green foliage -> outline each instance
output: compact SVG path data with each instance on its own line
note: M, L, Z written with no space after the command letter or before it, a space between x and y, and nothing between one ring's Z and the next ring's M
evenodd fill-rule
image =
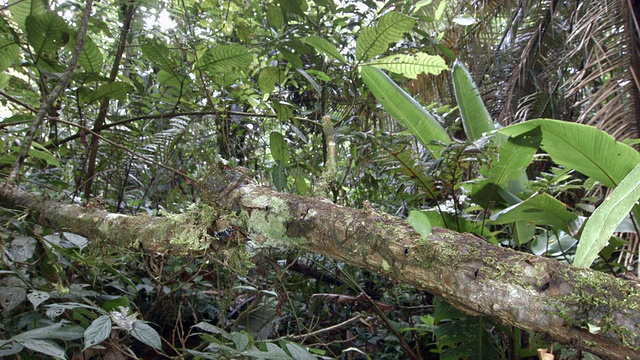
M355 56L357 61L361 62L369 60L385 52L388 48L390 43L398 42L405 33L411 30L415 24L415 19L405 15L391 11L381 17L378 21L376 25L372 26L364 27L356 43Z
M430 55L425 53L416 53L409 55L398 54L376 59L371 61L366 64L368 66L373 66L393 72L407 77L416 80L419 74L429 74L438 75L443 71L448 69L444 59L439 56Z
M494 23L459 28L470 21L465 5L441 1L366 3L294 0L231 2L140 3L120 45L124 12L117 4L97 3L76 73L39 130L20 176L24 189L56 199L128 214L170 215L184 213L200 194L186 175L198 179L219 157L252 170L258 183L300 195L313 195L329 159L320 119L329 115L336 134L337 172L329 185L330 200L346 206L362 206L366 200L380 210L403 216L426 238L434 225L476 234L490 242L558 259L588 266L604 269L626 270L617 259L625 242L609 236L636 196L635 172L640 154L593 127L543 119L505 127L494 134L493 116L509 105L490 97L504 89L486 89L486 82L512 85L491 73L478 87L461 61L453 61L451 78L443 76L447 59L464 58L475 77L486 74L477 70L510 60L482 52L467 52L475 33ZM532 333L492 325L484 318L467 317L425 293L310 253L261 248L231 229L211 230L229 237L229 245L191 258L134 253L96 254L86 239L37 227L22 215L2 210L1 232L3 252L12 255L3 263L0 296L5 312L0 355L63 357L83 352L86 357L106 356L107 351L125 351L140 357L161 356L216 358L336 358L349 355L382 359L406 357L410 349L424 358L529 357L542 342ZM76 44L77 7L64 3L29 0L10 3L0 20L0 86L7 115L0 124L0 172L6 173L41 102L55 85ZM561 106L552 96L520 99L519 107L532 113L555 113ZM593 213L601 198L594 182L618 189ZM100 133L95 154L88 128ZM96 197L84 194L89 178ZM95 121L102 110L106 110L103 124ZM505 48L496 41L484 49ZM377 313L373 304L390 306ZM248 244L239 248L231 246L236 240ZM541 69L525 66L534 76ZM163 16L171 26L153 20ZM573 104L577 113L587 105ZM580 224L591 214L580 234Z
M573 265L580 267L589 267L598 256L600 252L608 243L610 238L618 225L624 220L640 198L640 163L637 164L593 213L586 222L576 252Z
M470 74L464 65L457 59L452 66L452 76L454 87L456 100L458 104L463 125L466 134L470 141L475 141L481 138L483 134L494 130L494 126L493 121L482 100L479 92Z
M404 91L379 69L371 67L362 67L360 72L364 82L368 87L387 112L402 125L407 127L419 140L424 146L431 150L432 156L438 157L443 145L449 144L450 139L447 133L434 117Z
M548 153L552 159L556 163L576 170L598 181L607 187L614 188L640 161L640 154L631 147L617 141L610 135L591 126L548 119L536 119L501 129L500 133L512 136L518 135L540 126L542 134L541 149Z

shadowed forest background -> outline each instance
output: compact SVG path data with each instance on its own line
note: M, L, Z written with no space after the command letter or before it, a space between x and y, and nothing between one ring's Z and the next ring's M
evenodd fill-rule
M385 213L404 219L426 240L440 227L473 235L492 245L599 271L628 283L628 296L605 306L635 309L638 267L637 179L640 96L639 4L632 1L480 1L186 0L59 1L25 0L0 4L0 176L8 193L18 188L38 199L35 203L1 196L0 355L10 358L133 359L169 358L244 359L537 359L541 350L560 359L596 359L587 340L572 344L517 327L502 318L465 313L434 294L403 283L385 257L376 272L309 249L316 239L299 222L285 231L296 243L246 222L237 206L223 206L246 181L240 175L235 183L206 183L215 168L230 176L242 166L255 185L374 214ZM141 236L122 247L94 246L100 239L96 231L81 235L69 230L66 204L80 205L79 209L125 214L144 221L167 220L205 230L180 233L170 247L149 249ZM638 332L607 318L592 322L588 310L585 319L559 315L565 324L590 334L615 333L611 346L639 351ZM595 295L574 300L579 311L607 297L607 290L593 286ZM60 205L60 215L35 216L47 199ZM622 353L594 343L594 352L606 358ZM553 289L554 281L542 279L538 291ZM609 194L627 205L603 204ZM275 194L265 211L279 211ZM503 273L527 275L510 264Z

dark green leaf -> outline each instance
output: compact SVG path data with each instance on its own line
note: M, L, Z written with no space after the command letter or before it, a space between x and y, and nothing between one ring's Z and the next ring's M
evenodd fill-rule
M286 188L287 182L287 175L286 168L283 162L277 161L271 168L270 170L272 181L277 191L282 191Z
M107 339L112 329L112 323L111 319L109 315L102 315L93 321L89 326L84 332L84 339L85 345L83 351L90 347L100 343L106 339Z
M147 345L152 347L156 349L161 349L162 347L161 339L158 333L150 326L140 320L133 321L133 326L131 331L131 335L135 338Z
M67 24L62 17L52 12L48 11L40 15L29 15L27 18L26 28L27 36L30 45L33 49L33 55L38 63L42 57L47 55L54 56L57 51L66 45L70 36Z

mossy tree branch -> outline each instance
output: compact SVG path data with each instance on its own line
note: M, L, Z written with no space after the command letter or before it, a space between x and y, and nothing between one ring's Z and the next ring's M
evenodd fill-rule
M6 207L28 211L37 222L55 229L69 231L92 238L92 246L141 247L148 251L167 253L196 252L217 241L216 237L208 235L227 226L234 227L240 241L247 238L262 244L284 244L298 247L383 274L397 281L411 285L442 297L455 306L470 313L488 316L499 322L547 335L551 339L612 359L640 358L640 286L638 282L619 279L603 273L574 267L560 262L495 246L475 236L437 228L425 239L403 220L371 209L361 210L338 206L320 198L304 197L281 193L253 184L247 171L240 168L218 167L200 182L201 203L184 215L163 217L115 215L99 210L41 200L11 185L0 186L0 202ZM589 332L590 328L600 328L598 332Z

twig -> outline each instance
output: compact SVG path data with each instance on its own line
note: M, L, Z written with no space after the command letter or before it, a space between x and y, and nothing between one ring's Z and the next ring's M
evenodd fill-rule
M68 66L57 84L50 93L43 101L23 140L21 148L12 167L7 180L10 182L14 182L28 154L36 134L46 115L49 110L68 84L75 70L80 55L85 42L85 38L87 31L89 18L91 13L93 0L87 0L82 18L82 21L76 39L76 45Z
M357 321L361 320L365 315L363 314L359 314L351 318L346 320L342 322L319 330L304 334L300 335L292 336L285 336L281 339L294 340L303 340L309 337L315 336L325 332L331 331L345 326Z

